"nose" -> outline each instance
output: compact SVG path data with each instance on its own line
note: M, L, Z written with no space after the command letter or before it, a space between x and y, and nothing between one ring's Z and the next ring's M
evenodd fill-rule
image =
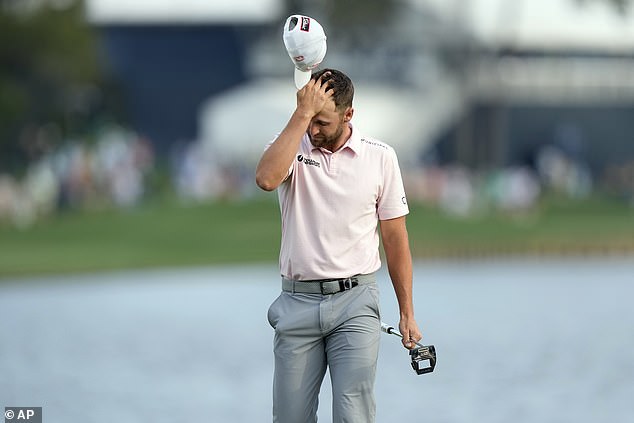
M311 123L309 126L309 132L311 136L312 137L313 137L319 134L319 125L315 125L317 124L311 122Z

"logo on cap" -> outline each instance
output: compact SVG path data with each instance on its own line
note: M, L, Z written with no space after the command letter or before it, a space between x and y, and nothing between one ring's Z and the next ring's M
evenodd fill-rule
M310 27L310 18L308 17L302 17L302 21L300 29L303 31L308 32Z
M300 56L296 56L292 59L298 62L304 61L305 57L302 55L298 55Z

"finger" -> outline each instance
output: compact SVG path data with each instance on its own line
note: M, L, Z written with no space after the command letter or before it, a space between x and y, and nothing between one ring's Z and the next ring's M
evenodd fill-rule
M422 336L419 331L415 330L408 330L410 331L406 331L409 335L402 340L405 342L403 342L406 347L406 348L413 349L417 346L418 343L422 340Z
M311 78L307 84L303 87L310 89L314 89L314 88L317 84L317 80Z
M410 349L415 345L411 336L409 332L410 331L404 331L403 335L402 342L405 348Z
M326 81L326 82L322 87L324 93L327 97L331 97L334 95L335 91L334 87L330 86L330 81Z
M320 85L321 89L330 85L330 80L331 72L326 72L319 77L317 81Z
M320 80L320 83L326 82L328 81L330 76L331 76L331 72L324 72L318 79L319 82ZM329 78L327 79L324 81L325 78Z
M418 342L423 339L423 335L417 326L415 333L415 337L417 338L417 342Z
M330 80L323 82L320 87L320 91L325 94L329 92L329 91L333 91L333 89L334 88L330 87Z
M403 343L405 348L409 350L411 350L417 348L417 346L416 342L412 339L408 340Z

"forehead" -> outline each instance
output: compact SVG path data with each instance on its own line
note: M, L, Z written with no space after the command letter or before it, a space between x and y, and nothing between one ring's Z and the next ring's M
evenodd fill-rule
M336 119L340 116L340 112L336 110L336 106L333 99L329 99L325 104L323 108L315 117L315 119L320 120L331 120Z

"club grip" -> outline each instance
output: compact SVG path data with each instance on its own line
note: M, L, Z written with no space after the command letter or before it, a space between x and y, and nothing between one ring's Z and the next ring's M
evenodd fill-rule
M381 322L381 330L386 333L389 334L397 334L397 332L393 329L395 328L383 322Z

